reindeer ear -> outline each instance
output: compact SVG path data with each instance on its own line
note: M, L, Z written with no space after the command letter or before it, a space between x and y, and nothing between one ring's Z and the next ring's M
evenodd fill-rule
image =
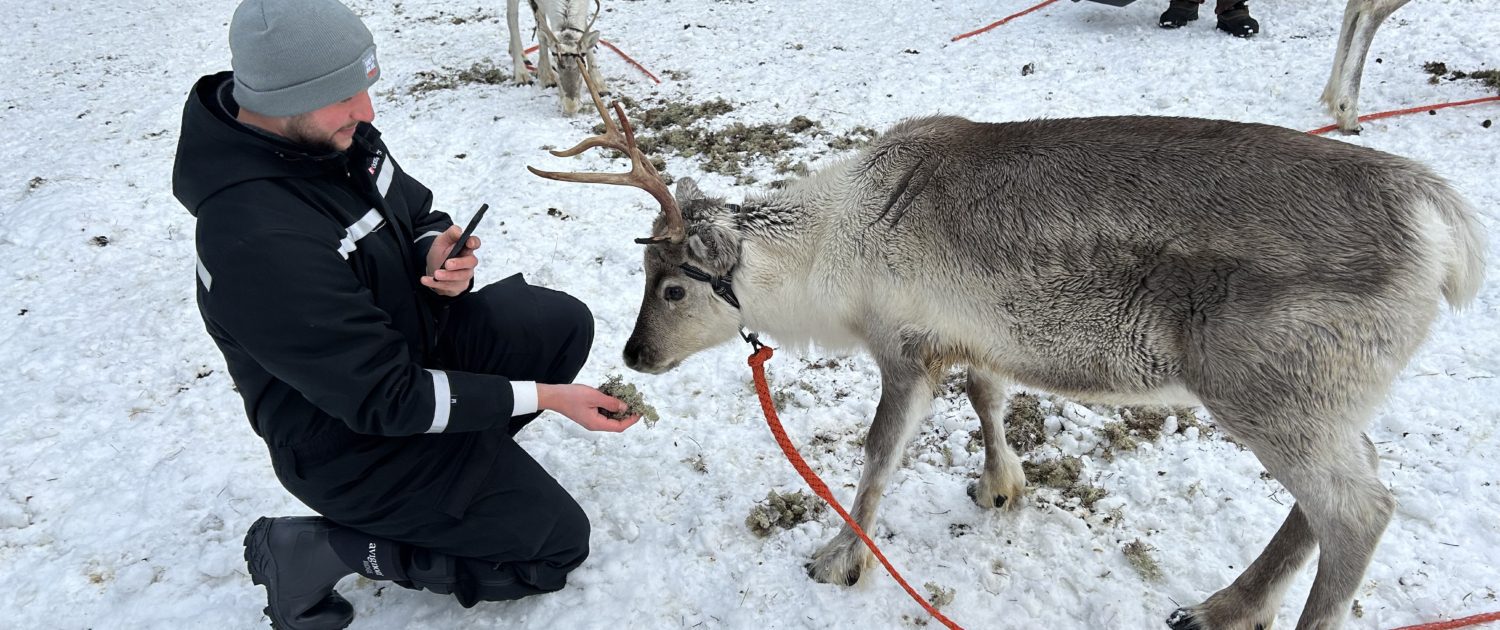
M600 31L594 30L585 34L581 44L581 50L588 50L594 48L600 38Z
M699 261L717 273L726 273L737 261L737 244L733 235L727 230L711 224L701 224L690 231L685 241L690 257Z
M682 177L677 180L674 194L680 206L686 206L687 202L704 196L694 180L689 177Z

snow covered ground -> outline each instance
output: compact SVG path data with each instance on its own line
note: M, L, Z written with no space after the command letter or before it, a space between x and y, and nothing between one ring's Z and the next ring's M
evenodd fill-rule
M169 182L183 96L196 77L228 67L227 24L235 2L0 0L0 129L0 366L0 503L0 625L15 628L263 628L263 592L246 578L239 540L257 515L308 513L279 486L194 306L193 220L170 195ZM638 190L541 182L522 166L619 169L599 154L564 164L541 149L575 143L597 121L560 116L555 92L504 84L412 91L426 76L450 76L483 60L508 71L501 3L352 0L379 42L385 75L375 89L378 124L402 165L436 192L438 205L464 223L481 202L491 203L480 282L524 270L529 281L582 296L597 314L598 346L581 380L597 384L616 372L642 387L665 419L620 435L589 434L555 415L528 428L520 440L579 500L594 521L593 556L556 595L461 610L451 599L351 578L340 589L357 607L356 628L702 628L907 627L934 623L878 568L852 589L811 583L802 564L839 526L833 513L760 539L744 523L768 492L803 489L761 422L739 343L705 353L660 378L627 372L618 357L640 301L640 250L628 238L646 234L655 206ZM1113 114L1186 115L1271 123L1305 131L1331 122L1319 104L1343 2L1256 3L1263 34L1241 41L1214 31L1211 16L1171 33L1153 26L1164 0L1123 7L1060 2L982 36L950 44L949 38L1030 6L1028 2L774 2L770 0L605 1L603 34L665 80L657 87L606 50L599 59L615 90L648 104L726 99L735 109L703 125L782 123L800 114L823 125L783 158L815 167L844 154L826 142L859 126L881 129L907 116L944 112L989 121ZM1091 511L1040 488L1018 513L982 512L964 494L981 461L966 448L978 421L960 396L944 394L884 500L878 542L911 582L953 591L943 611L966 628L1154 628L1178 605L1197 602L1235 577L1279 525L1291 500L1248 453L1204 430L1174 434L1106 459L1098 447L1109 410L1058 401L1045 444L1024 459L1082 455L1085 479L1109 492ZM1471 310L1442 317L1375 417L1370 431L1400 505L1361 587L1349 628L1383 628L1500 609L1500 434L1500 283L1490 281ZM1427 81L1425 61L1465 70L1492 68L1500 15L1488 0L1418 0L1383 25L1369 58L1362 104L1366 112L1486 96L1474 81ZM865 356L839 356L836 368L785 351L770 363L771 381L793 393L782 415L794 440L843 501L851 501L862 457L858 442L877 400L878 374ZM1367 123L1363 135L1340 139L1425 161L1471 200L1492 235L1500 224L1495 103ZM697 177L705 190L738 200L781 177L766 160L750 169L754 185L702 171L699 159L668 156L670 173ZM1156 581L1132 568L1122 550L1139 539L1162 569ZM1292 588L1279 618L1291 626L1312 579L1309 569ZM1488 277L1500 277L1492 250Z

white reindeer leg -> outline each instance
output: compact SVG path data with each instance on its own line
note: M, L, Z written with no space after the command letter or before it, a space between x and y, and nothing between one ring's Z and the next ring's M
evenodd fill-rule
M518 21L518 7L520 0L507 0L507 19L509 34L509 51L513 64L513 73L514 81L518 84L530 84L533 80L531 73L526 67L526 61L524 53L524 41L521 36Z
M611 92L605 83L602 75L599 70L595 57L595 51L591 48L586 55L586 62L590 73L590 77L598 88L600 95L609 95Z
M538 52L538 78L544 88L555 87L558 83L558 75L555 67L551 48L555 46L555 42L546 41L547 37L541 37ZM539 3L533 1L534 15L539 31L543 29L542 25L548 24L547 10Z
M1340 129L1347 134L1359 132L1358 115L1358 102L1363 70L1367 56L1377 30L1383 21L1409 0L1350 0L1346 7L1334 61L1329 80L1322 96L1322 100L1336 118Z

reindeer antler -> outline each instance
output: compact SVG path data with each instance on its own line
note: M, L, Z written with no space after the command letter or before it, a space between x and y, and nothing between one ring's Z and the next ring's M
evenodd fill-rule
M586 33L592 30L592 26L597 19L602 8L600 0L595 0L596 9L584 30Z
M611 104L619 125L610 117L590 77L589 69L580 61L580 73L587 85L594 103L605 124L605 133L585 139L569 150L549 152L558 157L572 157L592 148L603 147L618 150L631 158L632 166L631 171L620 173L571 172L543 171L527 165L528 170L537 176L558 181L623 185L641 188L651 194L659 204L667 222L663 230L648 238L637 238L636 243L649 244L667 241L674 243L681 242L685 235L684 221L675 199L648 158L637 148L632 128L618 100Z

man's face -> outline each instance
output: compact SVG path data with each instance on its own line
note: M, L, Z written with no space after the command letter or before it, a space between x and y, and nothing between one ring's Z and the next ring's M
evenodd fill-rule
M291 117L287 122L282 135L296 143L315 150L345 151L350 147L357 123L372 122L374 118L373 108L367 89L347 99L304 114Z

